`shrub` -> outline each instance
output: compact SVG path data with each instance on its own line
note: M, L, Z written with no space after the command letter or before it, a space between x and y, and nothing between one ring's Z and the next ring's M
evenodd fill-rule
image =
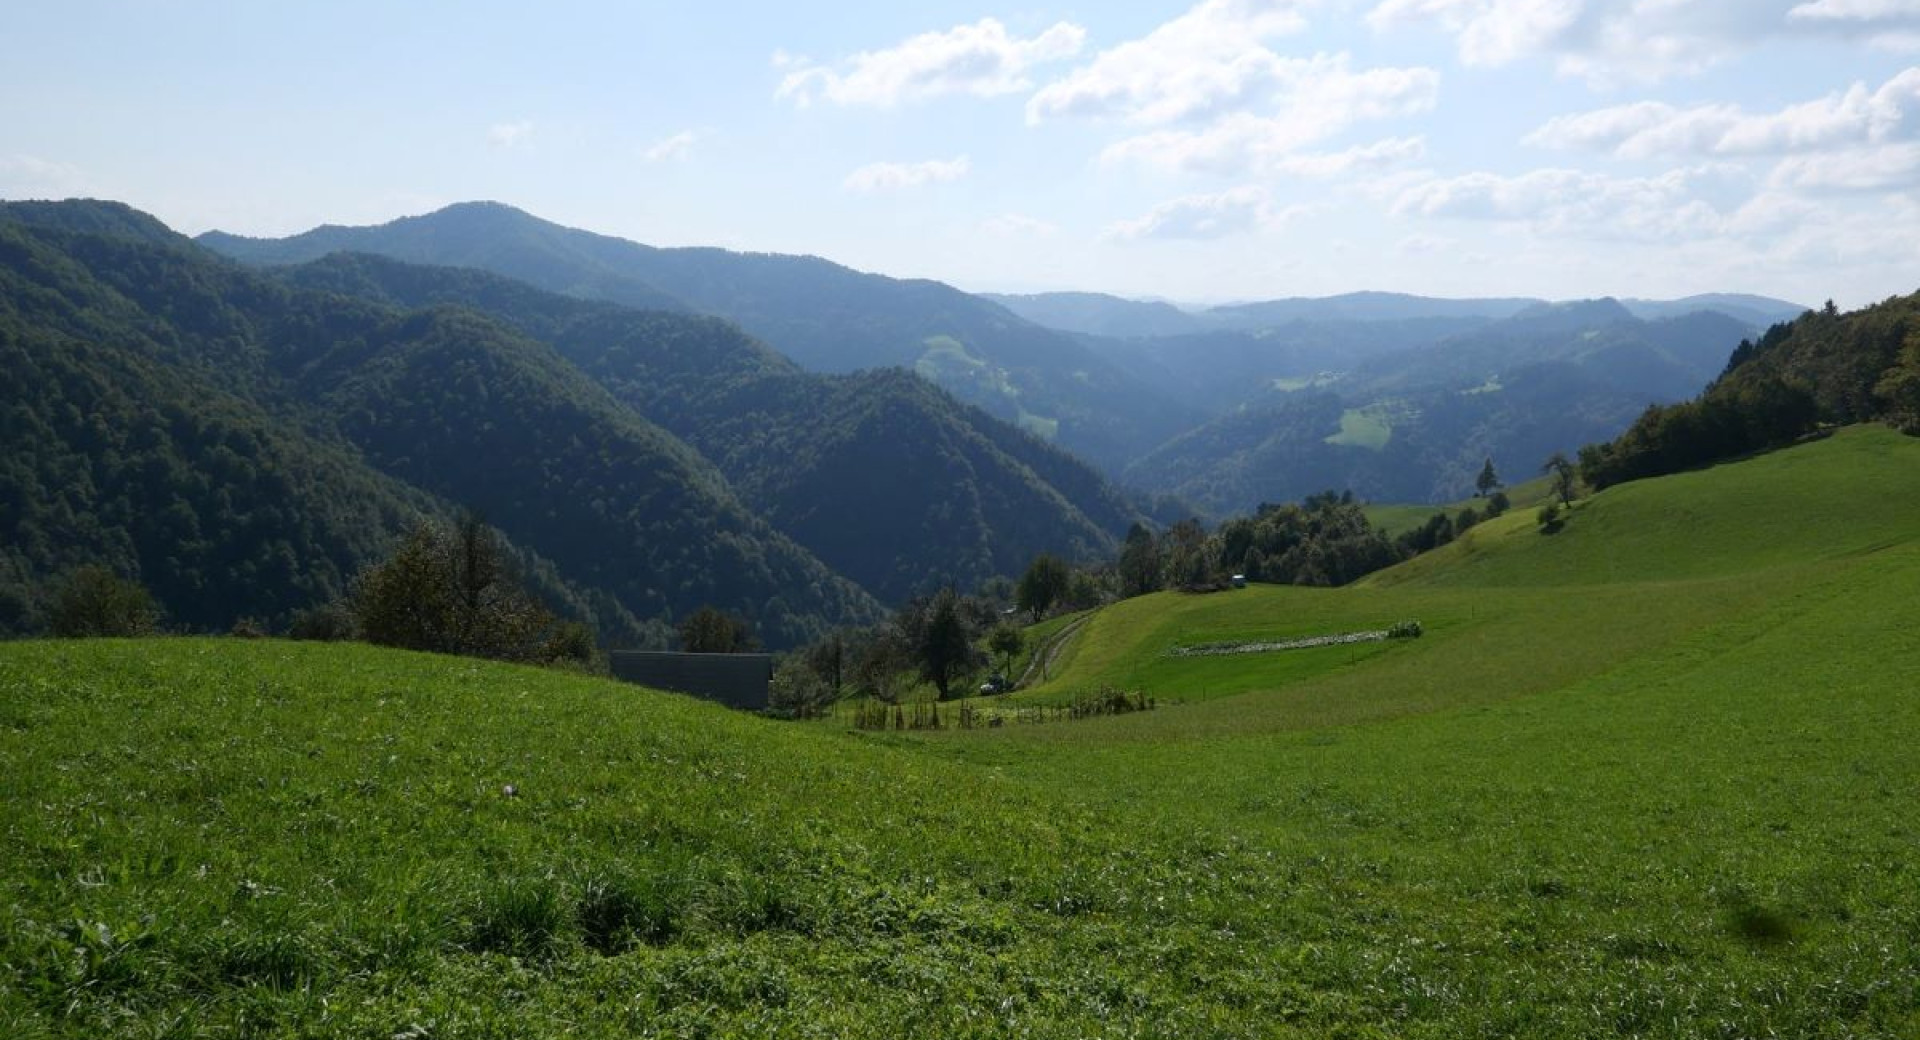
M310 641L343 641L357 638L357 628L353 612L345 603L333 602L312 607L296 612L289 627L288 634L291 639Z
M160 613L150 593L137 582L121 578L105 567L87 565L72 572L55 592L49 612L49 629L53 635L64 637L134 636L149 634L154 631Z

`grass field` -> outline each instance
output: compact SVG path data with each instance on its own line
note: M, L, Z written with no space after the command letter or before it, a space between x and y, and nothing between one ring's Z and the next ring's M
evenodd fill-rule
M1857 429L1771 457L1613 489L1582 505L1559 535L1540 535L1525 515L1482 526L1463 543L1347 590L1268 588L1125 601L1095 615L1035 700L1106 682L1137 684L1164 698L1161 710L1116 718L962 733L874 734L768 721L591 678L358 647L217 639L0 645L0 1016L9 1036L410 1036L1914 1037L1920 1034L1920 739L1920 441ZM1230 658L1170 659L1170 645L1380 627L1414 618L1420 640Z

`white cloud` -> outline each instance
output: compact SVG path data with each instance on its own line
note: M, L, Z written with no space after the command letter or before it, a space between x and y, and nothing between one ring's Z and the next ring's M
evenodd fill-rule
M1800 3L1789 11L1789 18L1816 21L1866 21L1920 18L1920 0L1814 0L1814 2Z
M970 160L965 155L949 160L931 160L915 163L879 162L860 167L849 174L843 182L843 188L865 192L893 190L917 187L931 183L953 181L966 175L970 169Z
M1527 137L1528 144L1605 151L1623 157L1777 155L1882 143L1920 135L1920 67L1902 72L1873 91L1858 82L1845 92L1763 114L1750 114L1736 106L1721 104L1678 107L1659 102L1644 102L1554 118Z
M966 94L988 97L1023 91L1033 87L1026 74L1035 65L1067 59L1080 52L1086 33L1081 27L1062 21L1029 40L1013 37L997 19L984 18L977 23L916 35L888 49L858 53L843 63L843 71L776 53L775 67L790 68L774 94L804 107L820 97L839 105L866 105L886 107L947 94Z
M1294 206L1276 210L1264 188L1245 186L1214 194L1189 195L1160 204L1138 219L1116 223L1107 230L1107 237L1124 240L1165 239L1209 240L1252 231L1275 228L1304 213L1304 207Z
M1384 30L1433 22L1456 37L1462 60L1470 66L1499 66L1549 47L1572 27L1581 13L1581 0L1384 0L1369 13L1367 20L1374 28Z
M1809 191L1875 192L1920 188L1920 142L1904 142L1877 147L1845 149L1788 158L1775 167L1771 180L1778 186Z
M1057 225L1041 219L1017 213L1005 213L982 222L981 230L990 235L1002 238L1031 237L1044 237L1056 234L1059 229Z
M1204 117L1261 99L1282 59L1262 44L1264 40L1299 31L1307 24L1300 11L1316 6L1319 0L1207 0L1142 37L1101 52L1090 62L1037 92L1027 103L1027 122L1036 124L1050 118L1113 117L1150 125Z
M1392 207L1396 215L1514 223L1544 233L1651 241L1667 241L1722 234L1734 229L1743 203L1749 198L1744 171L1723 166L1702 166L1675 170L1649 177L1623 178L1573 169L1543 169L1512 176L1483 172L1428 180L1405 188Z
M699 135L690 129L662 138L643 150L642 157L648 163L683 160L689 157Z
M1352 72L1346 55L1322 55L1309 59L1279 59L1271 72L1274 114L1229 113L1198 129L1164 129L1117 141L1102 152L1103 162L1135 161L1172 169L1236 176L1276 172L1312 175L1314 158L1292 155L1301 148L1326 140L1358 122L1404 116L1433 109L1438 90L1438 74L1423 68L1384 68ZM1352 163L1381 159L1383 155L1356 150L1348 157ZM1403 159L1408 150L1404 142L1386 151L1398 151Z
M1677 74L1697 72L1769 36L1791 31L1785 15L1795 0L1571 0L1380 0L1368 14L1368 22L1379 31L1434 25L1453 36L1463 63L1496 67L1532 57L1550 57L1561 74L1581 78L1600 87L1631 81L1652 82Z
M519 121L519 122L495 124L488 129L487 136L490 143L498 147L507 148L517 147L529 140L536 126L530 121Z
M1347 176L1355 173L1376 171L1419 159L1425 155L1425 141L1420 137L1384 139L1369 145L1355 146L1338 152L1326 153L1306 153L1288 156L1275 162L1272 166L1276 172L1313 179L1328 179Z

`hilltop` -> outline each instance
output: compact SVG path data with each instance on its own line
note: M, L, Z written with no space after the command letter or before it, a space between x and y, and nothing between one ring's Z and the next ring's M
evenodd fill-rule
M178 1020L257 1035L769 1035L1300 1035L1814 1035L1905 1036L1920 1024L1913 901L1920 651L1905 609L1920 575L1920 442L1862 427L1754 460L1609 489L1583 502L1557 535L1494 520L1445 550L1354 587L1147 595L1098 612L1039 699L1079 682L1134 681L1163 699L1158 710L1108 719L966 732L871 734L745 717L682 698L552 672L364 648L219 639L0 645L0 753L13 779L0 797L18 868L2 879L0 1011L26 1036L89 1035ZM1425 635L1383 645L1171 662L1167 647L1251 636L1325 633L1418 619Z

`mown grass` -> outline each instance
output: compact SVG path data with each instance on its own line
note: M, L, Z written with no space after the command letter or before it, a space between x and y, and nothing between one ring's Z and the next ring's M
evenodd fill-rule
M1762 460L1599 495L1560 535L1509 534L1480 547L1473 584L1435 567L1362 589L1255 589L1120 603L1090 621L1066 669L1085 682L1131 676L1184 703L1119 718L965 733L877 734L777 723L590 678L365 648L217 639L0 645L0 1016L9 1036L690 1036L1909 1037L1920 1034L1920 755L1920 633L1911 615L1920 576L1914 443L1867 430ZM1378 627L1412 617L1428 634L1350 660L1161 658L1168 643ZM1662 545L1630 513L1668 507L1660 486L1704 511ZM1602 572L1600 541L1618 536L1683 568ZM1798 508L1834 525L1781 550L1807 523ZM1503 554L1573 580L1549 585ZM1810 487L1842 501L1800 501Z

